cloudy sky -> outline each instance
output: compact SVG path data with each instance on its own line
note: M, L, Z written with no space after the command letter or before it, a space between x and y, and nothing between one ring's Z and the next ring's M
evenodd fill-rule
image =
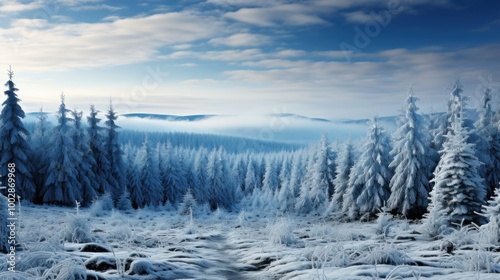
M106 0L0 0L0 66L5 72L12 65L23 108L28 112L37 111L41 106L48 112L57 111L61 91L65 93L68 106L86 111L91 102L104 111L111 97L119 113L142 112L183 115L192 114L254 114L293 113L322 118L364 118L396 114L401 107L409 85L413 83L415 92L421 99L419 105L423 112L443 110L448 95L447 86L459 75L473 104L484 85L488 84L498 91L500 84L500 7L499 1L429 0L188 0L171 1L149 0L128 1Z

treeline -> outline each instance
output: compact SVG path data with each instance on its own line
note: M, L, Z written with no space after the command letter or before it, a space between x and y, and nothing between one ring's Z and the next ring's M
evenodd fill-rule
M170 204L175 207L187 200L192 200L201 205L232 210L249 208L270 211L309 213L320 213L351 220L375 218L380 211L390 211L408 218L420 218L425 214L434 226L463 222L483 223L482 208L494 194L500 180L500 115L492 107L492 90L485 88L481 103L475 111L474 121L467 113L467 101L459 80L455 81L451 89L447 112L426 117L420 114L416 104L418 100L410 88L404 111L398 119L398 129L389 136L375 118L372 122L366 138L360 146L350 142L332 145L325 134L316 144L303 148L299 146L277 144L251 149L247 144L238 146L239 139L231 139L229 151L210 136L210 146L199 142L201 138L186 134L179 138L152 133L124 132L119 140L116 122L117 114L110 105L103 126L93 105L86 120L82 120L82 112L67 110L63 96L59 108L57 125L52 128L42 113L31 135L20 120L24 117L13 82L9 80L1 116L1 147L0 174L5 185L8 163L16 163L19 195L24 199L38 203L62 205L74 205L76 200L87 206L97 197L108 194L119 209L154 207ZM137 145L138 137L142 138L142 145ZM171 139L184 139L177 142Z

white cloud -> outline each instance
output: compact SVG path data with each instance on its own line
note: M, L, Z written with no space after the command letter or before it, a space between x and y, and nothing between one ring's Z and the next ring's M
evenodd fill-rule
M271 38L268 36L258 34L242 33L238 33L232 35L228 37L223 37L225 38L220 37L212 39L209 42L216 45L221 45L233 47L252 47L264 45L271 43Z
M33 1L29 3L24 3L20 1L16 0L2 0L4 1L0 1L0 12L9 13L14 13L35 10L39 8L43 5L43 1L39 0Z
M127 64L154 59L158 55L157 49L164 46L185 44L202 39L210 38L221 31L222 25L214 18L183 12L179 12L116 20L112 22L92 23L67 23L40 28L17 20L14 25L7 29L0 29L0 46L3 51L0 54L0 64L8 65L15 64L18 69L41 70L45 71L78 68L88 68Z
M292 26L301 26L323 24L328 23L323 19L317 15L315 10L311 6L296 4L286 4L269 7L259 8L242 8L234 12L230 12L226 13L226 17L234 20L259 26L268 27L282 24Z

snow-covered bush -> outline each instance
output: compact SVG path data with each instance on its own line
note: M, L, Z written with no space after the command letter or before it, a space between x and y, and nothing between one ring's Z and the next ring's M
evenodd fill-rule
M84 243L92 241L93 237L90 231L90 223L88 218L80 215L78 216L70 215L67 224L64 234L64 240L70 242L80 243Z
M90 213L92 216L99 217L105 216L107 213L113 209L113 201L110 195L106 194L97 199L93 202L91 207L90 209Z
M197 205L196 199L194 197L190 188L188 190L184 196L182 201L179 205L179 214L184 215L190 215L196 209Z
M68 280L83 280L87 279L87 273L84 264L80 258L69 258L65 259L51 267L51 268L43 273L43 279Z
M269 224L267 228L269 233L269 238L272 243L277 244L282 244L286 246L298 246L302 245L302 242L294 236L293 231L295 228L295 223L288 218L280 218L272 224Z

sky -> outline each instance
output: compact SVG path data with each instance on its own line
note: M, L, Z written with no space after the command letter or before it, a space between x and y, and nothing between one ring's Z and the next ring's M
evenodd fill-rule
M410 84L420 99L418 104L423 113L444 110L451 82L459 76L472 106L477 105L484 87L489 84L498 96L500 85L500 1L430 0L185 0L173 1L146 0L130 1L108 0L0 0L0 64L8 81L7 69L12 68L22 106L26 112L38 111L41 106L45 112L57 112L61 94L65 95L67 107L87 112L90 103L104 112L111 101L119 113L150 113L179 115L202 114L238 115L295 113L311 117L337 119L395 115L402 109Z

